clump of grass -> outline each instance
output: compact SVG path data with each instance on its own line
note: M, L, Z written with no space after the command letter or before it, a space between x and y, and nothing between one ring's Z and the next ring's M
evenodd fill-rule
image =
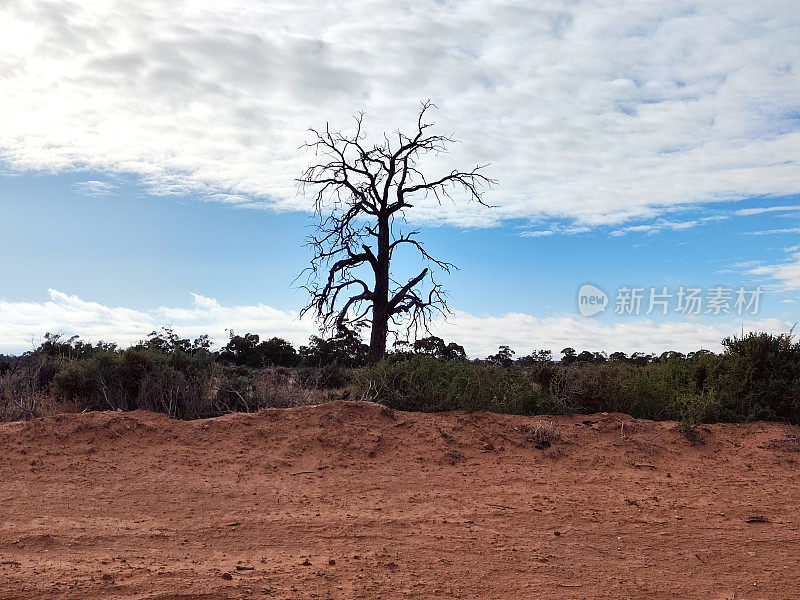
M678 423L677 429L689 442L692 446L705 444L705 437L694 422L688 419L684 419Z
M561 432L552 421L540 421L527 428L526 437L527 441L533 443L535 448L543 450L562 440Z

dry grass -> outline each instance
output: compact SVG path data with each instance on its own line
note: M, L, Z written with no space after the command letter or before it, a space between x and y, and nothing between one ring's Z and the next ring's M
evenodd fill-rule
M533 443L536 448L543 450L562 440L562 435L560 429L551 421L539 421L527 427L526 436L527 441Z

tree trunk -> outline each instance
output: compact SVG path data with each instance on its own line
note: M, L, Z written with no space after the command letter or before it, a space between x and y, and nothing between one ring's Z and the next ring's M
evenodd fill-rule
M378 219L378 244L377 265L375 269L375 284L373 297L372 318L372 326L368 359L369 364L375 364L385 357L388 332L389 310L389 285L390 229L388 216L381 215Z
M369 364L374 364L380 361L385 356L388 330L388 320L385 316L385 308L382 315L377 302L373 307L373 318L368 357Z

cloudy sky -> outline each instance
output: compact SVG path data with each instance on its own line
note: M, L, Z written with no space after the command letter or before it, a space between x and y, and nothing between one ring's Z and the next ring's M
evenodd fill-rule
M539 347L641 350L706 348L743 327L787 331L797 319L800 279L800 8L796 0L650 1L432 2L152 2L0 0L0 353L25 351L47 330L128 343L165 324L191 335L207 332L221 342L227 329L283 336L300 343L314 330L313 322L296 319L305 299L291 282L310 257L302 242L308 233L310 201L293 182L312 157L300 148L311 125L350 129L354 112L365 111L367 133L373 137L412 125L420 100L432 99L438 128L461 141L425 167L434 173L485 162L499 183L486 198L495 207L420 202L410 215L433 249L462 268L447 281L455 316L436 330L479 356L506 342L522 353ZM758 311L689 314L671 303L667 315L647 310L651 289L666 289L676 304L680 288L739 290L762 288ZM591 318L578 315L577 290L588 282L609 293L609 309ZM639 315L614 313L619 289L643 289L643 309Z

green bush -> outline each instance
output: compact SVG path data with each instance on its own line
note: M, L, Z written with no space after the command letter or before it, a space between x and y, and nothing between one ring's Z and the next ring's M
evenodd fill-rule
M195 418L209 416L213 413L212 407L206 396L213 373L214 362L200 355L190 355L180 351L169 353L157 349L136 347L120 352L99 352L87 359L68 361L54 377L51 389L57 399L83 403L90 410L130 410L141 409L163 412L177 418Z
M48 335L39 349L12 360L3 356L0 377L0 418L30 418L40 414L52 397L71 410L148 409L187 419L272 407L282 407L356 396L385 403L392 408L421 411L476 410L525 414L572 412L625 412L635 417L678 420L692 427L705 422L773 419L800 424L800 345L789 335L755 333L723 339L724 353L717 354L702 350L685 355L668 351L656 358L613 353L609 361L599 354L565 349L562 354L573 359L555 362L547 351L535 353L514 362L511 349L504 347L488 362L467 362L458 346L436 338L424 338L411 351L398 351L377 365L362 368L366 347L354 336L325 340L316 337L295 356L292 346L276 337L261 343L257 335L231 336L231 343L220 353L211 352L205 335L190 343L167 329L124 351L111 344L86 344L75 338ZM295 364L302 358L302 366L261 368L262 364L282 362ZM245 360L251 350L260 353L255 361ZM577 359L592 354L593 360Z
M561 406L542 391L541 387L530 381L521 369L508 369L493 365L477 364L454 360L445 360L419 355L406 360L394 362L385 361L361 371L358 385L363 396L378 401L394 409L429 412L456 410L475 411L487 411L520 414L533 414L561 412Z
M550 391L569 412L586 412L590 413L604 411L608 412L625 411L621 396L621 389L623 380L635 373L635 367L624 363L609 363L597 365L591 363L573 362L566 366L560 367L551 381Z
M352 380L352 370L343 367L336 362L332 362L321 367L306 367L300 368L297 372L297 382L303 387L310 389L326 390L343 388L349 385Z
M755 419L780 419L795 423L800 422L800 343L794 342L791 335L774 335L763 333L751 333L739 337L733 336L722 341L726 351L724 355L724 368L717 378L716 387L726 395L725 412L723 416L726 420Z
M289 369L280 367L255 370L230 370L221 377L215 400L214 411L218 414L224 414L230 412L251 412L266 408L284 408L297 405L300 394L299 390L293 381L293 372Z
M69 401L75 401L85 404L86 408L93 410L102 410L129 409L125 391L119 389L118 380L118 373L122 360L122 355L112 352L97 353L89 359L68 361L53 378L51 389L57 398Z

